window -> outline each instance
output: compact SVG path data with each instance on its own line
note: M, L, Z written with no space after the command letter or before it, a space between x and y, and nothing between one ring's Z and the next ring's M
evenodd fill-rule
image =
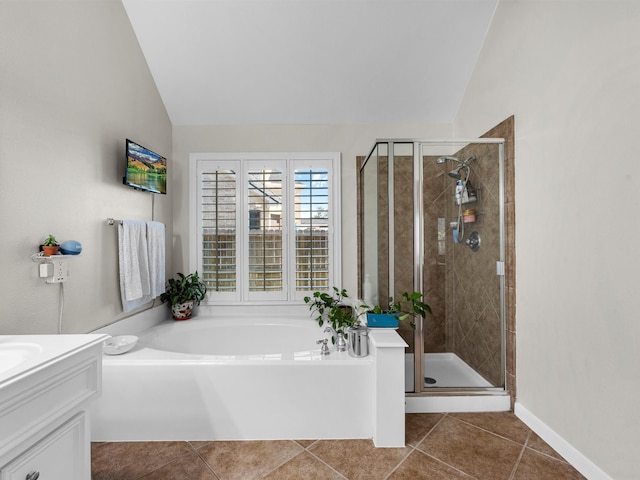
M191 182L192 196L190 214L192 228L191 263L200 273L208 288L206 303L246 303L299 302L312 291L327 290L340 278L340 258L339 153L297 153L293 154L191 154Z

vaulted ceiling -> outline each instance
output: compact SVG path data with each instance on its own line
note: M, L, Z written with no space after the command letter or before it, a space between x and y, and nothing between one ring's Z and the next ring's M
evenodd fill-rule
M172 122L176 125L300 124L422 123L451 123L455 117L499 0L122 0Z

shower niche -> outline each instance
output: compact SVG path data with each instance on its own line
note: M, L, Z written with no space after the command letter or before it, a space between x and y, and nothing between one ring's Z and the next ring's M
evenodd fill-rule
M505 262L505 191L504 187L505 140L501 138L481 138L472 140L430 141L410 140L377 140L368 156L359 162L358 187L360 296L366 304L387 307L390 298L399 299L403 292L420 291L433 311L426 319L416 319L414 328L407 319L401 323L398 332L408 344L405 357L405 389L408 396L460 392L466 395L476 392L484 394L506 392Z

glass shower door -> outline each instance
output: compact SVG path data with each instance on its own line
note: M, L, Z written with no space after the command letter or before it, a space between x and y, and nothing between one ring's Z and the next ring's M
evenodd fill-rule
M424 320L417 318L413 327L409 320L401 322L398 332L407 343L405 367L405 391L415 393L450 390L504 388L504 277L500 275L504 257L503 224L503 144L489 139L476 142L444 143L397 140L378 141L362 165L360 172L360 234L361 296L366 304L387 307L389 296L399 300L403 292L420 291L434 312Z
M361 297L366 305L379 306L384 310L388 308L390 299L399 299L402 293L416 290L414 278L414 171L413 160L414 144L410 142L377 142L362 167L360 176L361 208L360 236ZM401 322L398 332L410 346L408 351L413 351L415 336L410 321Z
M502 147L501 143L470 143L441 154L422 155L424 246L423 291L434 312L425 319L419 339L423 352L422 372L420 378L421 392L441 388L472 388L477 389L503 387L505 382L504 345L504 278L502 274L504 257Z

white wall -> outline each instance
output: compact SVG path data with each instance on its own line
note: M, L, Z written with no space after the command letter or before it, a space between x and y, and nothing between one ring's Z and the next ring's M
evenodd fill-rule
M367 156L377 138L448 138L451 134L451 125L415 124L402 125L350 125L248 126L174 127L174 149L173 154L176 164L176 177L179 183L176 187L177 200L174 204L174 232L175 258L174 265L179 272L189 268L189 250L188 239L179 234L188 230L189 215L188 192L188 170L189 152L237 152L337 151L342 153L342 257L343 261L342 286L352 294L357 292L356 276L357 272L356 177L356 156Z
M516 120L516 154L517 368L518 402L614 479L638 478L640 421L637 404L640 393L640 317L637 304L640 264L636 241L640 228L635 215L640 187L640 169L638 139L640 95L640 3L627 1L589 2L503 1L499 6L453 129L458 136L475 136L513 113Z
M4 305L0 311L0 334L57 332L61 289L38 278L37 264L30 259L47 234L52 233L61 241L75 239L83 244L83 254L69 260L70 278L64 286L63 333L87 332L122 317L118 281L116 228L106 226L106 217L151 219L152 194L137 192L122 185L124 170L124 140L128 136L153 149L169 156L171 152L171 125L125 12L119 0L101 1L58 1L0 2L0 178L0 229L3 246L0 262L0 289ZM155 217L166 223L171 234L171 195L155 199Z

